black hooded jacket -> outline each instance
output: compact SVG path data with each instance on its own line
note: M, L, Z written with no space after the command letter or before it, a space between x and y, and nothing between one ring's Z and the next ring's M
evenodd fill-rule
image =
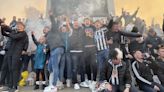
M157 74L159 78L159 80L160 80L162 85L164 86L164 61L161 59L157 59L158 70Z
M2 29L2 35L9 37L11 39L10 48L8 50L8 54L11 56L20 56L22 53L22 51L26 51L28 47L29 40L28 39L27 33L25 31L21 32L17 32L13 31L8 27L7 26L3 26ZM7 29L10 33L6 33Z

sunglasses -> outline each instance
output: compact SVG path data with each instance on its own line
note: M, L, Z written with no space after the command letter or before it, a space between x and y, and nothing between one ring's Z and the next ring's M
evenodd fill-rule
M159 49L163 48L164 50L164 44L160 44L159 46L158 44L158 49Z

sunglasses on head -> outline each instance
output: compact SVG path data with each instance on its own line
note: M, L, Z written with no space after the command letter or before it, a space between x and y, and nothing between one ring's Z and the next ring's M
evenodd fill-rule
M164 50L164 44L160 44L159 46L158 44L158 49L163 48Z

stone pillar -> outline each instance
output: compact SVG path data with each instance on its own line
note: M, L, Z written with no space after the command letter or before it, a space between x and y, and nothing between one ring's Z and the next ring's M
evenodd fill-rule
M46 17L48 17L48 14L51 9L51 0L47 0L46 9Z
M111 14L115 15L115 5L114 0L107 0L108 4L108 10L109 16Z

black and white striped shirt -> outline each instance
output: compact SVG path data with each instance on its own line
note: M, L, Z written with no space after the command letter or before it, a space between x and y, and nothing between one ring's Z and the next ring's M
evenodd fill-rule
M101 51L109 48L109 47L106 41L107 41L106 36L106 32L108 31L107 28L103 27L104 28L101 28L95 32L95 39L98 52L99 51Z

